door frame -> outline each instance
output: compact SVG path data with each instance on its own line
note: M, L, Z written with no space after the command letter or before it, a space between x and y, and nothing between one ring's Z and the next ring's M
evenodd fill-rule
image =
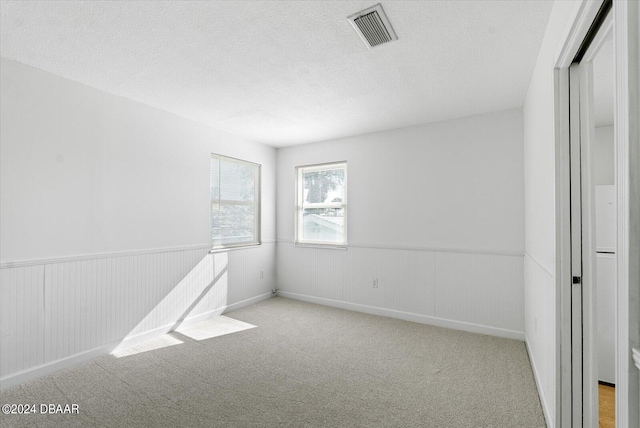
M640 133L638 121L629 121L629 117L638 117L640 110L640 84L636 78L640 69L638 31L640 20L640 2L613 1L613 9L610 13L613 19L615 67L615 117L614 121L617 171L618 239L616 251L618 258L617 274L616 367L616 426L623 428L639 425L640 415L630 403L638 403L640 384L638 371L633 369L631 347L640 347L640 308L630 303L640 301L640 239ZM554 94L556 181L556 266L555 270L556 288L556 420L561 427L571 427L573 418L572 410L571 311L571 276L570 165L570 117L569 68L591 28L604 1L579 0L573 10L555 56L554 69ZM591 426L593 417L592 411L583 422ZM586 400L593 400L595 395L587 391ZM594 376L592 367L586 373ZM586 362L593 366L594 358Z
M571 421L573 426L590 426L588 415L584 415L585 408L589 408L589 402L586 398L584 392L589 390L585 387L590 384L583 374L590 372L590 367L583 357L583 351L586 346L585 339L590 336L588 325L589 310L582 310L589 299L586 293L591 287L591 276L583 270L583 254L588 254L587 240L583 239L583 215L588 213L586 209L583 214L583 206L586 202L589 177L588 168L583 168L586 149L582 136L585 127L583 120L586 114L582 101L586 91L582 84L583 67L575 63L569 67L569 120L570 130L569 153L569 164L570 175L569 182L570 204L569 208L571 263L570 273L571 277L562 287L569 287L571 306L570 312L571 316L570 326L571 348L570 364L571 368ZM584 225L588 225L589 221L585 218ZM582 392L576 395L574 391Z
M580 60L570 65L570 124L571 128L570 143L571 178L570 182L571 196L571 212L577 212L577 222L571 215L571 245L580 251L572 251L572 276L581 278L579 285L572 281L572 391L582 390L581 396L573 394L573 426L598 426L599 416L598 382L597 303L596 262L594 160L593 155L595 141L594 96L593 89L594 83L593 62L606 39L612 32L613 12L609 11L596 31ZM579 405L581 413L574 411ZM579 341L574 339L580 337Z
M572 320L575 316L572 306L573 297L576 293L576 286L572 284L575 263L572 258L571 185L572 158L571 153L571 135L581 131L580 125L575 123L575 119L580 117L579 113L573 112L573 122L570 108L572 95L571 86L576 86L576 79L579 75L579 69L569 70L591 28L604 1L581 1L575 7L568 23L568 28L564 35L555 57L554 73L556 174L556 329L556 420L560 427L586 426L590 418L583 418L583 394L585 383L582 377L583 367L574 367L573 359L582 355L576 356L572 340ZM579 381L574 384L573 369L580 370ZM581 92L573 90L573 97L578 99ZM578 394L574 393L574 388L580 388ZM589 367L585 366L585 372L589 372Z
M640 122L640 41L640 2L614 0L614 35L616 78L614 137L617 153L616 165L617 175L618 237L617 248L618 260L617 342L619 346L617 356L617 378L620 383L621 389L616 384L616 416L617 426L623 428L640 426L640 409L637 405L640 401L640 367L636 369L633 359L633 349L640 349Z

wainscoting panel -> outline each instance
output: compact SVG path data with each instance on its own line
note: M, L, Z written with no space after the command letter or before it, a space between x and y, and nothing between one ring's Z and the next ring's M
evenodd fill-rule
M279 241L277 248L278 289L283 296L415 321L512 338L524 339L523 254L484 254L417 249L374 248L354 245L345 250L299 247L289 242ZM377 289L373 284L377 278Z
M276 288L275 279L275 243L271 242L261 246L228 252L229 258L229 268L228 305L232 305L271 291L272 289Z
M498 255L451 253L440 252L436 254L436 310L436 316L447 319L451 319L510 330L524 331L524 316L523 257Z
M21 370L26 366L35 366L44 362L46 353L43 346L45 334L44 327L45 323L43 310L44 302L43 284L44 280L44 266L29 266L24 268L0 270L0 279L2 286L0 293L0 369L2 373Z
M525 314L527 347L543 410L547 421L553 421L556 397L555 385L556 381L556 341L549 339L556 337L556 310L557 304L555 300L556 291L556 281L552 266L546 267L529 253L525 253L524 264L526 283L525 291L526 301Z
M229 307L236 307L269 296L274 284L275 245L271 243L256 247L209 254L207 247L155 252L91 257L5 265L0 270L1 289L0 310L0 380L4 388L78 362L173 330L180 326L220 314Z
M369 248L354 248L348 250L346 258L348 262L347 279L344 289L344 300L351 303L377 307L382 307L394 310L427 315L434 315L434 285L433 252L397 250L381 250ZM378 279L378 287L374 289L373 284L374 279Z
M277 249L277 283L279 289L301 294L334 300L343 300L344 285L347 280L348 251L307 247L296 247L291 244L278 242Z

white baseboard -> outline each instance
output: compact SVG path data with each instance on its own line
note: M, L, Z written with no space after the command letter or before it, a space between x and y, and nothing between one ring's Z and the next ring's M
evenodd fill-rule
M550 417L550 413L552 409L549 408L547 400L543 389L540 380L536 364L531 352L528 338L525 332L525 342L526 348L533 373L537 389L546 423L548 428L553 428L554 426Z
M231 312L242 308L268 299L274 296L271 291L260 295L231 304L227 306L223 313Z
M0 379L0 390L4 390L79 364L101 356L109 354L118 349L124 349L163 335L170 332L179 327L186 327L204 321L211 318L267 299L271 297L273 293L269 292L191 317L186 318L181 322L176 322L159 327L104 345L19 372L8 375Z
M79 353L22 371L8 375L0 379L0 390L4 390L53 373L73 366L110 353L118 346L120 342L115 342Z
M278 295L283 297L344 309L376 315L385 316L398 319L441 327L506 338L520 340L525 340L524 333L522 332L465 322L418 314L407 312L364 305L329 299L283 291L278 291Z

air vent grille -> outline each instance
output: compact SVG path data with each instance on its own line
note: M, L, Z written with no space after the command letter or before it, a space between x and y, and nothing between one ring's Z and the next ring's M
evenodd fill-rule
M392 39L377 12L376 10L353 20L358 27L365 38L372 47L392 40Z
M397 40L397 37L387 17L382 8L381 3L353 15L348 18L367 46L371 48L390 41Z

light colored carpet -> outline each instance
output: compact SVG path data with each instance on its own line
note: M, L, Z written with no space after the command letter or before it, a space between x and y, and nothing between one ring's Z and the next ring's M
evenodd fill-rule
M310 304L278 297L225 315L258 327L199 341L177 332L170 335L184 343L119 358L109 355L3 392L1 403L34 403L79 404L79 414L2 416L0 426L157 427L439 427L545 427L544 420L524 342L463 332Z

